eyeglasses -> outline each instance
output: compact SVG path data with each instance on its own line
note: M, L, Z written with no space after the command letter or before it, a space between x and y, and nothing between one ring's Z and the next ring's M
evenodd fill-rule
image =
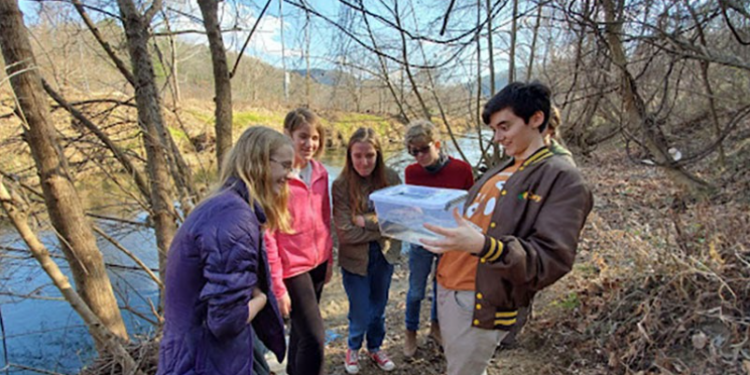
M277 163L279 165L284 169L286 173L289 173L293 171L293 166L291 161L287 162L283 162L283 163L273 158L270 158L270 161L273 162Z
M415 157L419 155L421 153L427 153L431 150L432 142L427 145L419 148L412 148L410 147L408 151L409 154Z

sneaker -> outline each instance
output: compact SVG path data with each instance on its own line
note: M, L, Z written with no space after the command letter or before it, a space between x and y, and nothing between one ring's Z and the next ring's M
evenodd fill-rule
M358 351L350 350L352 349L347 349L344 365L345 365L345 369L348 374L356 374L359 372L358 355Z
M376 352L370 352L369 355L372 360L376 363L379 368L385 371L391 371L395 369L395 364L388 356L384 351L380 350Z

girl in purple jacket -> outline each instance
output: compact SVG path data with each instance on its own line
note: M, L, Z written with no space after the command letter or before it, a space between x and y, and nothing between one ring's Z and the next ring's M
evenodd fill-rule
M192 211L176 234L169 250L165 286L165 323L160 347L158 374L234 374L251 375L253 360L253 332L282 361L286 350L281 315L271 289L270 273L262 235L263 229L288 230L290 221L287 209L287 181L291 175L294 151L289 138L274 130L264 127L251 127L245 131L225 159L220 172L220 184L214 193Z
M325 130L318 116L308 109L300 108L288 113L284 122L284 131L292 140L295 153L292 176L289 181L290 198L287 206L291 217L291 234L280 231L267 232L266 239L274 291L279 301L281 313L291 318L291 329L287 373L291 375L304 374L324 374L324 357L325 329L319 306L323 286L331 279L332 269L331 211L327 171L321 163L315 160L322 152L325 139Z

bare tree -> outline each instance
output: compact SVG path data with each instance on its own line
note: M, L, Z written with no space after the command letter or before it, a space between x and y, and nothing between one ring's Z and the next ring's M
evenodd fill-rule
M216 155L217 165L221 165L224 156L232 146L232 104L231 79L218 16L218 0L198 0L210 48L213 70L215 94L214 101L216 106L215 113Z
M510 38L509 59L508 78L508 82L514 82L516 79L516 49L518 29L518 0L513 0L512 14L511 25Z
M166 255L177 228L172 195L170 173L166 155L173 150L171 138L164 124L161 108L161 100L158 90L152 62L148 47L150 38L149 23L161 6L161 0L155 0L142 15L131 0L117 0L125 32L132 65L139 125L143 128L143 134L148 160L148 170L151 186L151 196L153 217L156 231L160 276L164 281L166 266Z
M646 105L638 90L638 84L628 69L628 62L621 38L623 21L621 17L623 10L621 2L619 6L612 0L602 0L606 24L606 37L613 62L620 72L621 78L620 89L629 120L639 123L644 135L643 145L653 156L656 162L667 167L667 170L675 181L690 191L698 192L706 190L707 183L678 166L670 166L670 156L668 152L668 145L664 143L665 137L659 124L654 116L648 112Z
M42 82L20 11L14 0L2 0L0 4L0 43L17 106L17 114L23 124L26 140L32 152L49 215L69 265L78 290L83 300L109 331L124 340L129 338L113 292L99 249L68 170L67 161L57 141L56 131L48 116L49 108L42 86ZM97 339L97 346L102 352L108 343Z
M526 76L526 80L529 81L531 80L533 70L536 46L538 37L539 29L541 25L543 7L540 3L537 7L537 15L535 25L533 29L533 33L532 40L530 48L529 57L527 67Z

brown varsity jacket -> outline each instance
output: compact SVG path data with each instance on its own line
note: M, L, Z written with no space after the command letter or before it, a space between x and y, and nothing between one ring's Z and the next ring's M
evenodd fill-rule
M571 270L574 261L580 233L593 205L593 197L579 171L561 156L554 155L545 146L526 160L505 184L497 203L490 226L485 235L485 248L478 254L479 260L476 275L475 305L472 324L479 328L508 330L515 324L519 307L527 306L535 293L557 281ZM489 171L471 189L466 202L472 202L482 186L488 179L512 164L512 160Z

